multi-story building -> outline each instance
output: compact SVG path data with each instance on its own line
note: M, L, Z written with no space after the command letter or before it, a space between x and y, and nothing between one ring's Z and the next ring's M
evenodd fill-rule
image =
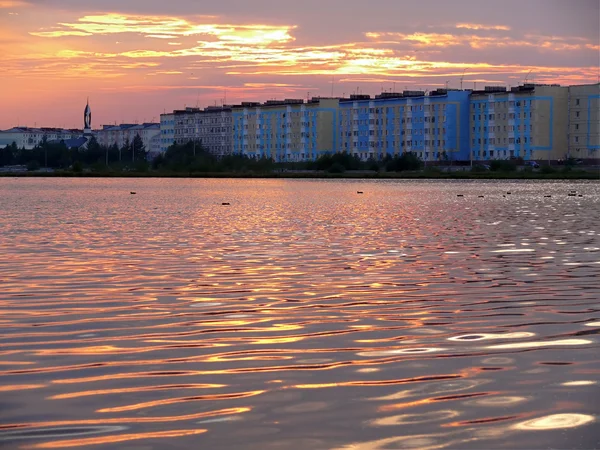
M569 135L568 152L568 156L575 158L588 159L598 159L600 152L600 83L595 84L572 86L569 87L569 104L568 131Z
M175 141L174 131L175 129L175 117L174 113L160 114L160 150L163 154Z
M469 145L468 126L469 95L468 91L457 91L441 89L432 92L428 95L421 91L405 91L401 93L384 93L372 99L367 95L355 95L340 101L340 117L339 122L340 150L356 155L362 160L373 159L381 159L385 156L413 152L424 161L457 160L468 158Z
M104 125L102 129L97 132L97 137L99 144L106 146L111 146L116 144L119 148L123 147L126 143L132 143L136 135L140 136L146 150L150 153L157 153L160 149L160 124L156 123L145 123L143 124L132 124L108 125Z
M197 143L214 155L221 156L231 153L232 143L231 145L232 129L231 108L227 106L219 107L214 106L202 109L189 107L184 110L176 110L169 114L161 114L161 131L162 139L161 146L166 150L172 143L183 144L192 141Z
M555 160L563 158L567 151L567 124L568 88L557 85L541 85L527 84L522 86L514 87L509 91L503 87L487 87L482 91L472 91L470 102L471 150L470 158L475 161L480 160L505 159L520 157L526 160Z
M258 158L263 157L271 158L278 162L314 160L324 153L331 153L339 150L337 139L337 129L339 106L339 98L314 98L306 102L301 99L288 99L280 101L271 100L262 104L246 102L232 107L233 129L232 152Z
M0 146L11 145L14 141L19 149L23 149L30 150L42 143L44 138L48 141L65 141L82 136L83 130L54 128L45 128L15 127L5 131L0 131Z

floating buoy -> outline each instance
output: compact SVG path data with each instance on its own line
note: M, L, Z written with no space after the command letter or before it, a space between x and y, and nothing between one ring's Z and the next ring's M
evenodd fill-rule
M575 193L569 193L568 196L573 197L577 196L576 195Z
M464 195L462 194L458 194L457 197L464 197Z
M551 195L546 195L543 197L547 198L551 198Z
M231 204L227 202L223 202L222 205L225 206L226 206Z
M361 191L357 191L357 194L363 194L363 192Z
M135 191L131 191L130 193L131 195L135 195L137 193Z
M510 195L511 195L511 192L508 192L505 194Z
M583 195L581 194L579 194L578 197L583 197Z
M484 196L483 195L479 195L478 198L484 198Z

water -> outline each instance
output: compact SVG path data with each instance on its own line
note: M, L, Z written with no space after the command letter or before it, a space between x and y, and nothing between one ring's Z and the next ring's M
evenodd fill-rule
M599 446L600 378L600 240L600 184L591 182L571 183L364 181L82 179L2 179L0 190L0 448L188 449L285 449L594 448Z

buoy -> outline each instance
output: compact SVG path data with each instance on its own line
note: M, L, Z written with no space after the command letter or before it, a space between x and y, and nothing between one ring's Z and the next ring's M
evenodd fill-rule
M464 195L462 194L458 194L457 197L464 197Z
M583 197L583 195L581 194L579 194L578 197Z
M130 192L131 195L135 195L137 193L133 191Z
M478 198L485 198L483 197L485 196L482 195L478 196Z
M361 191L357 191L357 194L363 194L363 192Z
M511 192L507 192L508 195L511 195Z
M546 195L543 197L547 198L551 198L551 195Z
M230 205L230 203L224 202L221 204L225 206L226 205Z
M568 196L576 197L575 196L577 195L574 193L569 193Z

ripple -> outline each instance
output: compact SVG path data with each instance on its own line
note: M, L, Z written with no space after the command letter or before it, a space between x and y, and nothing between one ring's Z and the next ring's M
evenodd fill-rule
M460 412L449 410L434 411L436 412L417 414L405 414L386 417L377 419L370 422L371 425L376 426L404 425L407 424L419 424L431 422L437 422L451 419L458 416Z
M489 346L486 348L493 349L510 349L533 348L538 348L554 346L571 346L586 345L591 344L594 342L589 340L583 339L562 339L564 340L546 341L530 342L512 343Z
M0 179L0 285L0 391L1 429L38 437L22 444L59 448L77 445L107 447L298 448L498 448L505 444L515 422L577 410L579 401L593 398L598 370L598 282L600 275L597 238L599 183L587 182L353 180L60 178ZM534 437L541 448L556 445L555 433L539 433ZM580 429L564 429L565 442L578 442ZM563 194L570 189L586 193L577 205ZM357 200L356 191L368 192L372 201ZM457 191L464 196L460 209L455 206ZM122 192L145 192L133 199ZM468 203L483 194L487 201ZM221 209L223 199L235 206Z
M593 416L589 415L570 413L565 413L563 414L556 414L525 421L514 425L513 428L521 430L546 430L571 428L585 425L595 421Z

